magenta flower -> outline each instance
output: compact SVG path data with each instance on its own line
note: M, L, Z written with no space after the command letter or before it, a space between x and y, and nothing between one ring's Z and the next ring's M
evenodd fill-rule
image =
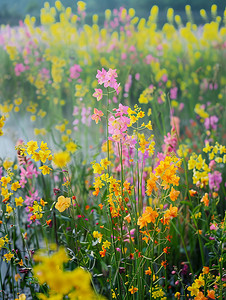
M217 224L211 223L210 228L210 230L218 230L218 228Z
M176 87L172 88L170 90L170 98L172 99L176 99L177 98L177 94L178 88Z
M216 192L219 191L220 187L220 183L222 182L222 176L220 172L218 171L214 171L213 174L209 173L208 175L209 179L209 185L210 189L214 189Z
M95 93L94 91L93 96L97 98L97 101L100 101L102 99L103 95L103 91L100 89L95 89Z

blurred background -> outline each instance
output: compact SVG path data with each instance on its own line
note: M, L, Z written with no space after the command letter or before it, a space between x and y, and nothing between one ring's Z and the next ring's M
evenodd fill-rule
M210 15L210 11L211 5L216 4L218 7L218 15L222 16L225 8L225 0L138 0L86 0L87 7L86 11L87 13L86 20L87 24L91 23L93 13L99 15L99 25L103 25L101 23L104 19L104 11L107 9L112 9L121 7L130 8L135 8L137 17L143 17L148 18L150 10L153 5L158 5L159 9L159 13L158 26L161 27L166 21L166 13L168 8L171 7L175 10L175 13L181 16L182 20L186 21L185 5L191 5L194 20L197 25L202 24L203 20L200 16L200 9L206 9L208 15ZM19 20L23 20L27 14L37 17L37 25L39 24L40 20L39 21L40 10L43 6L45 1L54 6L55 0L51 0L47 1L43 0L0 0L0 24L8 24L12 26L18 25ZM72 7L72 11L76 12L77 4L76 6L77 1L73 0L62 0L62 5Z

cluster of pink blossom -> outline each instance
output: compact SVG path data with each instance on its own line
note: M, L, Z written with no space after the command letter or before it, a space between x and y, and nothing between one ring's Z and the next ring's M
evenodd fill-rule
M164 135L164 143L166 143L162 145L162 149L164 153L176 152L176 148L178 143L178 141L175 129L172 129L170 134L169 131L165 137Z
M79 78L80 74L82 71L81 67L78 65L77 64L73 65L70 69L70 77L71 79L75 79Z
M89 127L91 124L91 107L88 107L82 106L81 113L81 123ZM73 116L78 116L80 111L79 107L78 106L74 106L73 112ZM75 132L76 131L78 130L79 118L76 118L73 122Z
M132 84L132 76L133 75L129 74L128 78L125 84L124 91L125 91L124 96L126 98L130 95L128 94Z
M118 84L116 79L118 76L116 72L116 69L112 69L110 68L107 72L103 67L102 70L103 71L97 70L97 74L96 77L98 80L98 84L102 85L103 83L105 88L110 87L114 89L118 95L119 91L119 88L120 84Z
M22 63L18 63L17 65L16 63L14 70L15 70L15 74L16 76L20 76L20 74L26 70L26 68Z
M205 118L204 125L207 130L211 130L211 129L215 130L217 129L218 117L214 115L215 116L210 116L209 118Z
M219 191L220 187L220 183L222 182L222 176L220 172L218 171L214 171L211 175L211 173L208 174L209 180L209 185L210 189L215 191L215 192Z
M177 95L178 89L177 87L174 87L170 89L170 98L173 100L177 99Z
M130 118L124 115L128 115L128 106L124 106L120 103L118 109L114 109L114 111L116 111L115 115L111 115L109 119L108 128L110 136L109 139L115 142L122 142L122 143L126 140L127 132L128 125L130 124Z
M37 177L40 173L36 168L33 163L29 160L26 164L25 167L20 166L20 182L19 182L22 188L24 188L26 183L27 183L27 179L31 179L33 178L33 174L37 179Z

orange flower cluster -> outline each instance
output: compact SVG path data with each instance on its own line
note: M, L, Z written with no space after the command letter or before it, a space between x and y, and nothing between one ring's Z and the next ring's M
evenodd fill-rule
M168 225L171 219L175 217L177 217L178 209L177 207L173 207L172 204L171 204L169 209L166 211L164 215L163 220L162 220L164 225Z
M163 162L162 160L159 165L155 170L155 174L160 177L162 181L162 185L164 188L165 189L169 188L169 185L172 184L178 186L179 184L180 176L179 178L176 174L176 172L181 163L182 162L178 161L178 158L174 157L166 156Z
M147 226L147 224L152 222L153 223L154 223L156 219L159 215L157 211L153 210L152 207L146 207L145 211L142 215L142 216L138 218L138 223L137 223L140 227L140 229L144 227L145 226Z

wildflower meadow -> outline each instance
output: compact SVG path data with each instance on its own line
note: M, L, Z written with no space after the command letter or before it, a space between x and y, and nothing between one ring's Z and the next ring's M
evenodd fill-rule
M3 24L0 29L0 230L1 269L0 274L0 300L50 299L54 300L69 299L129 299L226 300L226 183L226 149L225 145L226 135L226 10L220 16L214 3L210 11L200 10L204 25L195 25L190 5L185 6L186 22L169 7L167 14L167 21L161 28L158 24L158 6L152 6L148 19L137 17L134 8L106 9L103 25L99 25L99 15L93 14L91 24L86 22L86 2L76 1L74 7L64 7L63 2L57 0L52 8L47 1L40 12L40 24L29 15L15 27Z

